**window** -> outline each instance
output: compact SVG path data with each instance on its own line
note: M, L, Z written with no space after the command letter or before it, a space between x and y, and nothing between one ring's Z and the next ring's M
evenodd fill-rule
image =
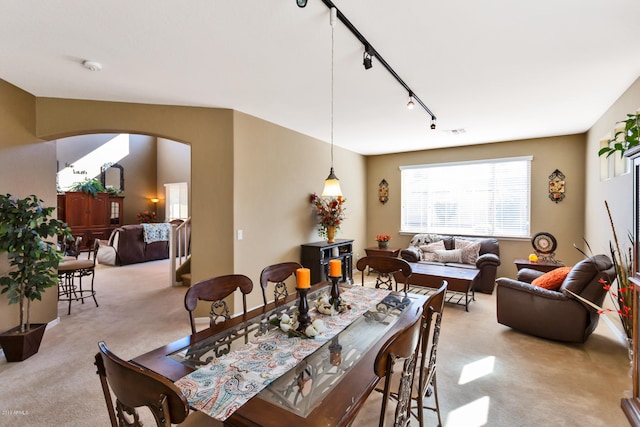
M400 166L402 194L401 232L422 232L476 236L513 237L530 237L530 167L532 156L478 161L426 165Z
M170 221L174 219L180 219L185 220L189 217L188 208L188 187L186 182L182 182L180 183L173 183L165 184L165 193L166 201L165 208L166 210L165 215L166 221Z

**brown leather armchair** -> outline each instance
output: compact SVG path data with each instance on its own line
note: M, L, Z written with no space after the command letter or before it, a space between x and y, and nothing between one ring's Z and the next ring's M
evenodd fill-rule
M572 269L557 291L546 289L527 283L543 273L528 269L519 270L518 280L503 278L497 279L497 319L499 323L532 335L558 341L584 343L598 324L599 316L596 310L567 292L569 290L601 307L607 292L599 281L602 277L610 283L615 279L615 270L610 258L605 255L596 255L578 262Z

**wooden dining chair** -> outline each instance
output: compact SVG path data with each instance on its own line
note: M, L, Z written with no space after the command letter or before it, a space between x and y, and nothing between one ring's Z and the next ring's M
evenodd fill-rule
M356 268L361 271L362 285L364 287L364 270L368 268L379 273L374 287L378 288L382 285L386 285L389 290L393 290L393 286L395 283L395 290L398 291L398 280L403 281L403 289L406 293L408 285L407 280L412 273L412 269L408 262L400 258L373 256L365 256L357 261Z
M191 326L192 334L196 333L194 316L193 313L199 300L212 302L210 313L210 326L223 322L231 318L228 306L224 299L230 295L237 289L241 290L243 301L243 313L247 314L247 308L246 295L250 293L253 289L253 284L250 278L246 276L237 274L225 275L203 280L191 286L186 293L184 303L185 307L188 312Z
M262 291L264 304L266 305L267 303L266 291L269 283L274 283L274 301L277 301L281 298L286 298L288 294L287 288L285 282L291 276L295 277L296 270L302 267L298 262L284 262L265 267L262 271L260 277L260 283Z
M442 317L445 305L446 293L448 285L447 281L443 280L441 285L435 293L431 295L424 305L423 314L419 364L416 368L418 373L418 381L414 383L411 398L412 402L411 413L418 418L420 427L424 427L424 410L427 409L436 412L438 420L438 426L442 425L439 407L436 378L436 368L437 352L441 326ZM434 406L427 406L425 400L433 393L434 401Z
M146 406L150 411L158 427L170 427L174 424L178 424L182 427L196 426L205 427L223 426L221 422L197 411L189 413L189 405L181 391L174 383L162 376L148 369L124 360L117 356L108 349L103 341L98 343L99 351L95 357L95 363L102 387L112 427L119 427L123 426L138 427L143 425L137 409ZM113 405L112 391L116 399Z
M410 412L409 408L411 397L411 390L414 380L414 375L420 340L423 308L419 307L411 318L406 326L387 340L380 350L374 362L374 371L380 380L384 379L383 395L379 423L379 427L384 427L387 405L391 396L395 395L396 404L394 420L394 427L405 427L409 425ZM392 389L392 382L387 380L393 375L396 368L401 365L403 370L399 373L400 377L397 388Z

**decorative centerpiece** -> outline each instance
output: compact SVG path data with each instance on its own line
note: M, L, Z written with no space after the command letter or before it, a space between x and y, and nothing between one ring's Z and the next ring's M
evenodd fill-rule
M391 235L387 234L377 234L376 236L376 240L378 243L378 248L383 249L384 249L388 248L389 242L391 239Z
M315 206L319 226L318 233L321 237L326 238L328 243L333 243L335 238L335 232L340 229L340 225L345 218L345 210L344 203L347 201L342 196L334 197L321 197L314 193L310 197L310 202Z
M329 261L329 279L331 280L332 284L330 295L322 294L316 301L316 308L320 313L328 315L335 315L348 309L349 307L342 299L340 295L339 281L342 277L342 263L340 259L333 259Z
M297 329L300 327L299 323L287 314L283 313L280 318L272 320L271 323L279 327L282 331L287 333L291 337L297 336L307 338L312 338L322 332L326 331L327 329L322 320L318 319L315 320L311 323L303 330ZM293 316L297 318L297 313Z

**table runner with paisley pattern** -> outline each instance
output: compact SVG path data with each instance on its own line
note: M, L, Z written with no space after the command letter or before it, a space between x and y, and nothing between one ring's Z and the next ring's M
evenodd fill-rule
M389 294L387 290L358 287L353 287L342 292L341 296L352 308L336 316L328 316L318 313L314 307L310 312L312 319L319 318L323 320L327 330L312 338L291 337L277 328L271 330L266 334L254 337L242 348L214 360L209 364L180 379L175 383L186 397L190 406L205 413L218 420L224 421L245 403L276 379L297 365L306 357L311 354L344 329L365 312Z

